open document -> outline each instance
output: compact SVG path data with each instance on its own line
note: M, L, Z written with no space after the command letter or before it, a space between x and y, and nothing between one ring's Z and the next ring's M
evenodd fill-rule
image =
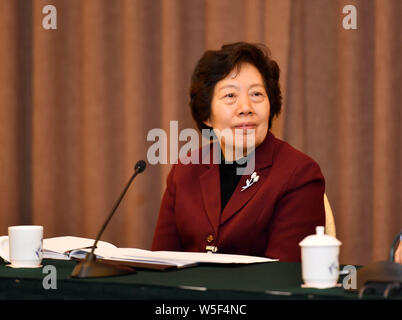
M158 269L181 268L207 263L220 264L245 264L271 262L279 260L261 257L241 255L199 252L154 251L132 248L119 248L109 243L103 241L99 241L95 250L95 253L98 259L114 262L124 262L131 266ZM91 246L95 243L93 239L66 236L46 239L43 242L43 258L48 259L84 259L87 253L91 251Z

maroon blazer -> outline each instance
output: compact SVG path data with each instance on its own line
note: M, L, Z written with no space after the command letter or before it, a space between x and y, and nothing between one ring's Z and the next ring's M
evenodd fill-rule
M251 175L242 176L238 185L221 214L220 176L218 164L178 164L173 166L167 178L167 187L163 197L152 245L152 250L164 250L205 252L207 244L218 247L218 253L225 253L264 256L271 258L277 258L281 261L301 261L301 250L298 244L306 236L315 233L315 226L325 226L325 213L323 197L325 188L325 181L318 164L306 155L298 151L285 142L275 138L269 131L266 138L255 150L255 170L260 177L258 182L241 192L241 187L246 185L246 181Z

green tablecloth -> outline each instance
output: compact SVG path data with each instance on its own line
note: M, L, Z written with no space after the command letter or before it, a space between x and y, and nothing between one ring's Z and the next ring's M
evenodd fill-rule
M44 260L42 266L53 265L57 271L57 289L44 289L42 281L47 274L42 273L43 269L15 269L8 267L3 263L0 267L0 299L128 299L151 300L205 299L209 300L220 299L240 299L249 300L282 299L358 299L357 294L346 291L342 288L320 289L313 289L301 288L301 263L273 262L269 263L246 265L205 265L178 270L163 271L139 270L135 274L113 277L89 279L75 279L70 277L76 261Z

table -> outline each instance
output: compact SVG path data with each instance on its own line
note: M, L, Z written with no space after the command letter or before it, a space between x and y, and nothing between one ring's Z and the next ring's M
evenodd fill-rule
M380 296L365 296L365 300L359 300L357 293L347 292L341 287L326 289L312 289L302 288L301 263L273 262L248 265L204 265L178 270L161 271L140 269L134 274L114 277L85 279L78 279L70 277L76 261L50 260L42 261L43 267L36 269L15 269L7 267L5 263L0 263L0 304L8 304L1 310L12 310L30 314L35 310L45 310L45 312L79 316L90 311L91 318L98 315L104 317L108 314L112 317L119 315L141 315L140 319L261 319L262 314L270 315L279 313L284 316L293 316L295 310L300 314L324 310L334 315L344 316L345 312L349 315L357 307L360 315L362 309L366 312L395 309L399 313L402 296L392 297L392 300L385 300ZM45 289L43 283L48 274L43 272L49 266L57 272L56 289ZM187 312L187 314L168 314L169 310ZM206 308L214 308L209 310L213 315L205 313ZM379 306L377 302L386 303Z
M42 282L48 273L43 273L43 268L33 269L15 269L7 267L3 262L0 266L0 299L92 299L169 300L230 300L309 299L340 299L354 300L358 299L358 294L349 292L341 288L320 289L302 288L301 263L274 262L246 265L205 265L178 270L161 271L137 269L137 273L123 276L86 279L77 279L69 277L76 263L75 261L53 260L46 259L42 263L44 267L48 265L54 266L57 273L57 289L45 289ZM378 296L366 296L367 299L382 298Z

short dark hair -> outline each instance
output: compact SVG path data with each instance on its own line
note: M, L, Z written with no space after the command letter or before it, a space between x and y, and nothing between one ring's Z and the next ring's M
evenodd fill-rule
M269 127L271 129L273 117L279 115L282 103L282 99L279 82L280 69L277 63L270 58L269 49L261 44L252 44L244 42L239 42L225 45L219 50L210 50L206 51L198 62L195 68L191 79L190 96L190 105L193 117L200 131L206 128L210 128L203 123L210 118L211 110L211 104L214 88L217 82L225 78L235 67L239 67L242 63L247 62L255 66L262 76L270 104Z

